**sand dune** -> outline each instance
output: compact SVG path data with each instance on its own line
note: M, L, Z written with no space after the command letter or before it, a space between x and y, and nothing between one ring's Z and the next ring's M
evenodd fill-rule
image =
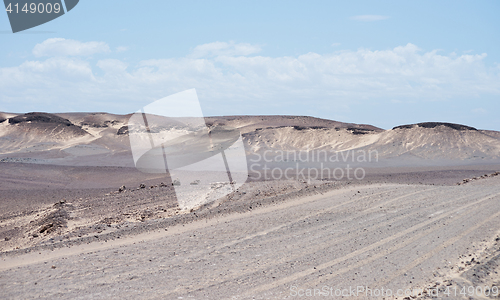
M381 156L398 156L406 153L410 153L419 157L427 159L441 158L442 159L456 159L461 160L479 158L500 158L500 139L485 132L480 130L458 130L441 125L434 128L415 127L411 128L398 128L387 131L380 134L376 142L369 146L369 148L378 150Z
M407 160L440 160L465 163L496 160L500 159L500 132L485 130L480 130L462 125L443 123L426 123L398 126L387 131L370 125L346 123L309 117L293 116L224 116L222 117L207 117L205 121L210 126L221 125L238 128L243 135L248 154L271 150L292 150L309 151L314 150L343 151L374 150L378 152L380 159L400 159L402 163ZM34 115L19 115L1 113L0 117L6 120L0 124L0 158L13 157L48 159L48 163L85 165L81 158L87 156L94 159L85 159L99 165L120 165L131 166L130 146L127 134L127 123L130 115L118 115L103 113L77 113L43 114L47 120L30 120ZM185 129L173 124L152 129L153 134L172 135L175 130ZM25 121L15 123L16 118Z
M283 127L260 129L246 134L248 145L253 152L269 150L325 150L338 152L347 151L377 151L379 159L389 159L400 158L402 162L408 159L437 160L446 160L455 163L485 160L484 161L500 159L500 133L493 131L466 129L457 129L439 124L431 129L421 126L412 126L400 127L389 130L364 130L348 128L305 128Z

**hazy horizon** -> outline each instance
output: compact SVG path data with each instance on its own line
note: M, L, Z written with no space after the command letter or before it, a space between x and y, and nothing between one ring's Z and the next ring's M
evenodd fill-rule
M303 115L265 114L259 115L205 115L204 118L230 117L247 117L274 116L307 117L335 121L343 123L351 123L361 125L369 125L385 130L389 130L395 127L403 125L409 125L421 123L447 123L463 125L474 127L468 124L460 123L447 122L436 120L420 121L413 123L403 123L388 127L387 128L379 126L375 124L363 122L355 123L357 122L349 122L341 120L334 119L330 119L307 115ZM90 111L72 112L62 111L58 112L40 111L13 112L0 111L0 113L16 114L20 115L34 112L38 112L54 114L69 114L73 113L78 114L100 114L123 115L130 115L135 112L126 113L122 114L118 113L114 113L102 111ZM500 131L498 130L487 128L474 128L481 130L487 130Z

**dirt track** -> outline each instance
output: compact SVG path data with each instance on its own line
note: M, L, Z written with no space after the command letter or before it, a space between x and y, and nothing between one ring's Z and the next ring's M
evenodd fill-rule
M496 177L461 186L441 186L381 184L345 188L320 195L304 197L242 213L231 214L147 233L139 236L51 251L6 258L0 264L0 287L5 298L90 299L182 299L268 299L299 298L294 294L324 287L347 289L359 286L375 289L383 287L392 289L427 286L433 277L456 272L462 263L461 256L480 252L497 236L500 226L500 178ZM305 298L313 299L326 297L318 296Z

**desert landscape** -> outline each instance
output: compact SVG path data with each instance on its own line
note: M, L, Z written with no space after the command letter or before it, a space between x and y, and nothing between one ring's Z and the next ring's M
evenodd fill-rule
M0 284L4 299L56 298L65 299L320 299L326 298L381 299L499 299L492 289L500 284L500 132L441 122L398 124L388 131L372 125L347 123L304 116L222 116L204 118L207 129L232 128L240 132L242 145L225 153L229 162L237 158L246 160L245 178L227 182L220 181L214 172L184 169L194 180L179 180L175 173L144 173L137 169L131 149L129 119L133 116L102 113L34 113L20 114L2 112L0 116ZM147 132L156 138L190 131L180 125L158 126L150 124ZM188 187L196 201L185 204L178 202L177 186ZM470 294L468 287L489 287L489 294L475 290ZM419 291L411 295L395 295L398 290Z

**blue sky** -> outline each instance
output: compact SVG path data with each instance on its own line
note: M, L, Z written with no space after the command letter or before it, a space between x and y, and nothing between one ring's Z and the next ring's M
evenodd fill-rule
M55 112L78 111L105 111L115 113L130 113L155 100L191 88L196 88L205 115L285 114L313 116L347 122L366 123L385 128L416 122L439 121L459 123L486 129L500 130L500 40L499 1L470 2L454 1L309 1L168 1L82 0L72 11L55 20L24 32L11 34L6 12L0 15L0 111L19 112L40 111Z

